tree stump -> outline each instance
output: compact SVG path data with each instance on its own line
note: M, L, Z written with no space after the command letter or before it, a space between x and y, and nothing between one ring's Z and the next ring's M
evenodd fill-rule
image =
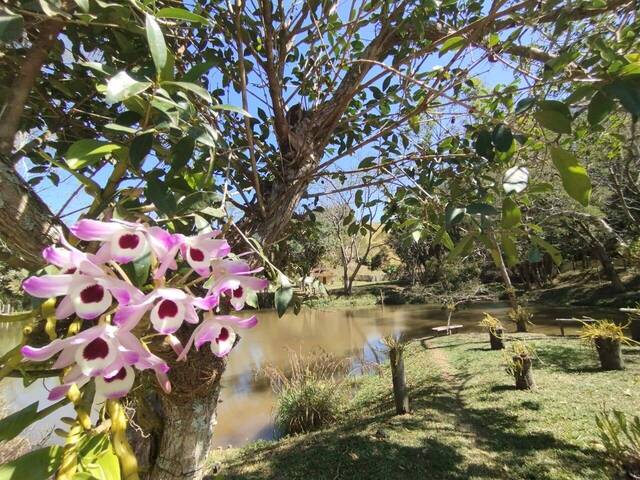
M505 348L503 338L503 328L498 328L489 330L489 335L491 350L501 350Z
M513 357L515 383L516 389L523 390L529 390L535 388L535 384L533 376L532 363L531 357L523 357L518 355Z
M396 410L396 414L400 415L409 413L409 401L408 390L406 384L406 379L403 355L403 349L400 345L396 347L391 347L389 352L392 376L393 390L395 404Z
M519 332L523 333L528 332L527 320L521 319L519 319L516 323L516 328L517 332Z
M631 338L636 341L640 341L640 319L632 319L630 325Z
M622 370L624 366L621 349L620 341L609 338L595 338L595 346L598 353L602 370Z

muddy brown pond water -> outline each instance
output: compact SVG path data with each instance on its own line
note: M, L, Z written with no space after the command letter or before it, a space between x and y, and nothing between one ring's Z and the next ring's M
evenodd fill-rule
M242 339L230 356L227 371L224 377L215 436L215 446L240 446L257 439L274 439L277 435L273 423L275 397L264 378L255 374L268 364L285 369L290 349L304 353L320 348L338 357L350 359L356 372L363 363L378 363L386 360L386 353L381 341L384 336L401 333L411 339L432 336L432 327L446 324L446 314L438 305L407 305L353 309L317 310L305 309L296 316L290 313L279 319L273 311L259 311L259 323L254 329L241 332ZM586 307L554 307L529 305L534 314L532 332L559 335L561 330L553 324L555 319L587 315L597 318L624 318L617 310L597 309ZM0 399L6 414L18 410L39 399L46 398L46 390L57 384L57 379L39 380L25 388L20 379L7 379L0 384ZM507 318L508 306L500 303L478 303L460 310L453 315L452 323L464 325L463 332L481 331L478 325L484 311L500 318L509 330L513 330ZM64 408L28 429L27 435L34 443L43 440L53 429L63 425L59 418L72 415L71 408ZM0 355L15 346L20 338L20 326L13 324L0 324ZM567 334L577 334L577 328L568 328ZM58 437L54 436L46 441L58 441ZM47 404L41 401L40 409Z

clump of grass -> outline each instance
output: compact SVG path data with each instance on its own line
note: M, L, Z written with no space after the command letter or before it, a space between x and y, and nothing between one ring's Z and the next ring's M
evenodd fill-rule
M596 415L596 423L598 427L601 442L607 453L609 461L626 474L627 478L640 478L640 417L635 416L630 421L622 411L615 410L612 412L602 412Z
M602 320L594 323L583 323L583 327L580 336L582 340L591 345L594 345L598 339L606 339L623 344L632 345L634 342L624 334L624 327L621 326L609 320Z
M532 323L531 320L533 318L533 314L526 308L520 305L519 304L516 308L511 310L508 315L510 320L516 324L516 328L518 332L528 332L528 325Z
M484 312L484 316L483 320L479 322L479 326L480 326L486 329L491 333L495 334L496 330L502 330L503 326L500 320L488 313Z
M280 431L285 435L309 432L328 426L336 421L343 401L343 387L348 371L348 363L321 350L317 350L307 355L293 351L289 352L288 366L286 370L273 366L267 366L263 370L278 398L275 418L275 422Z

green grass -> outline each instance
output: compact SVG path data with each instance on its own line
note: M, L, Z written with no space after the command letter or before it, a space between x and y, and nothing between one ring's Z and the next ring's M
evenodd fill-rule
M212 460L223 462L225 479L488 479L611 479L605 468L603 453L598 445L594 416L604 406L636 414L640 408L640 348L625 347L626 371L600 372L595 352L574 339L519 334L535 347L539 359L533 367L538 389L530 392L514 390L512 379L504 371L505 353L489 351L486 335L458 335L409 344L405 354L413 414L394 417L388 365L383 367L381 374L361 378L339 423L328 429L275 442L258 442L244 448L214 452ZM380 429L384 432L383 438L376 434Z

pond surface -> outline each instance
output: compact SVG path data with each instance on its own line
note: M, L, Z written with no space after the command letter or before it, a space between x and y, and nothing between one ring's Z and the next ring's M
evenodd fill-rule
M230 356L227 371L224 377L215 436L217 446L240 446L257 439L273 439L277 434L273 425L275 398L267 381L256 375L266 364L286 369L290 350L305 353L319 348L338 357L351 359L355 369L364 363L381 362L387 358L381 339L387 335L403 333L407 337L413 339L432 336L431 327L446 325L446 313L437 305L405 305L356 309L316 310L305 309L297 316L290 313L279 319L273 311L259 311L259 323L254 329L241 332L242 339ZM570 307L528 306L535 316L530 331L559 336L559 328L552 323L557 318L579 317L587 315L597 318L624 318L617 310L596 309L585 307ZM0 383L0 400L10 413L46 396L46 390L57 384L57 379L39 380L26 388L19 379L8 379ZM501 303L479 303L460 310L453 315L451 323L464 325L463 332L481 331L478 325L484 311L498 317L510 330L512 324L507 319L508 305ZM35 442L44 438L54 428L61 426L60 416L74 416L71 407L66 407L31 428L26 435ZM0 355L15 346L19 340L20 326L0 323ZM577 334L577 328L567 328L567 334Z

